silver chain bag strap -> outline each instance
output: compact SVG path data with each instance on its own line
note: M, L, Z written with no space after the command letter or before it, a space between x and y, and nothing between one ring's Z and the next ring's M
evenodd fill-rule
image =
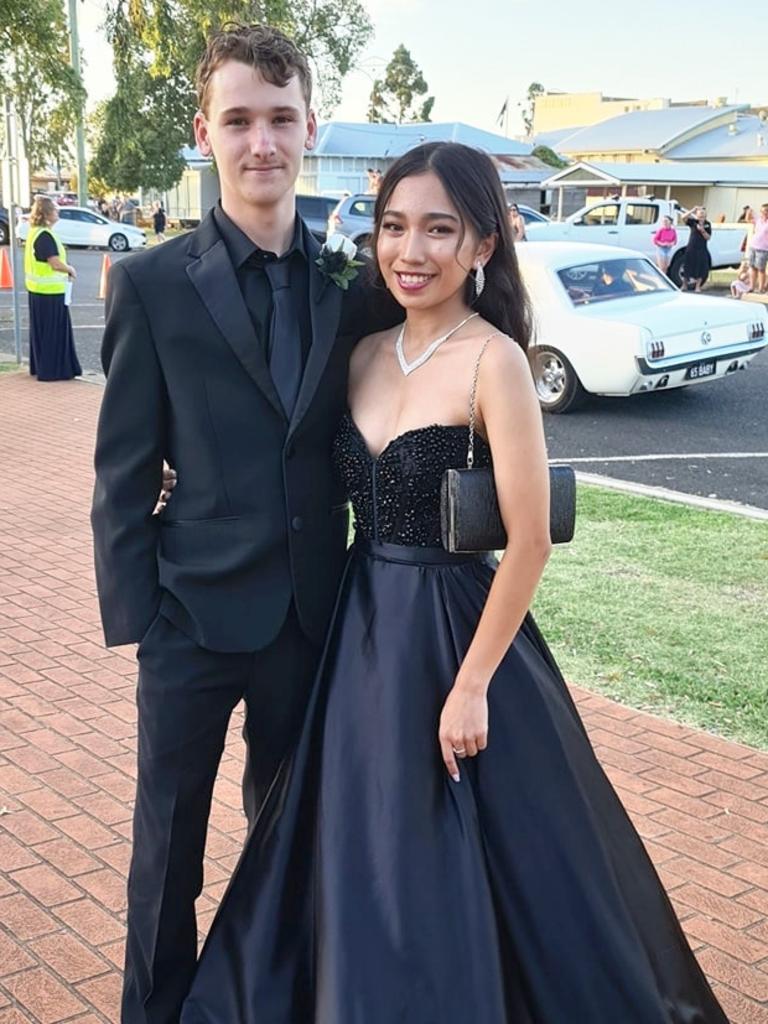
M476 362L470 400L469 437L466 469L446 469L441 482L441 535L443 547L450 552L485 552L505 549L507 542L507 534L500 514L492 467L474 468L474 452L476 417L476 396L481 358L495 333L486 339ZM552 543L567 543L572 539L575 527L576 501L575 474L571 466L549 466L550 492L550 534Z

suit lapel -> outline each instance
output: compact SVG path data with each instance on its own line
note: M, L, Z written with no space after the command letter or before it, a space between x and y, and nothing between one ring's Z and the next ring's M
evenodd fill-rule
M308 262L310 310L312 341L290 426L289 434L295 430L306 413L315 394L332 350L338 329L341 313L343 294L342 290L326 278L320 271L315 262L320 252L320 245L304 224L304 244Z
M258 341L224 242L210 214L197 231L198 250L191 253L193 258L187 267L187 274L213 320L245 369L283 419L285 414Z

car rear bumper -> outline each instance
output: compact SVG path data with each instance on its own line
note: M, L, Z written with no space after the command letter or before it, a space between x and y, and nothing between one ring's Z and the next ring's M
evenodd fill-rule
M706 360L728 361L748 356L752 357L765 347L766 342L762 341L760 343L747 345L742 348L715 349L711 352L702 351L694 357L690 357L673 363L660 360L650 365L644 357L635 357L637 369L641 376L657 376L661 374L675 373L680 370L685 371L690 367Z
M643 358L636 358L637 375L629 393L646 392L656 390L664 390L703 383L707 381L720 379L746 367L751 361L767 344L763 343L737 349L716 351L712 353L701 353L698 358L691 358L668 365L650 366ZM705 371L697 374L698 369Z

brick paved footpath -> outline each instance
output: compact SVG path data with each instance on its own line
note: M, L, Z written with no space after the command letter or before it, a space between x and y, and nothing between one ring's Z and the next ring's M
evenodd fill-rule
M106 651L102 644L93 584L88 514L91 486L91 453L101 388L81 382L39 384L23 374L0 375L0 836L0 1024L117 1022L125 911L124 888L128 857L136 739L133 648ZM733 1024L768 1024L768 755L632 710L574 687L574 692L599 756L641 833L678 910L684 927ZM208 847L205 890L200 902L202 928L207 927L237 857L243 836L239 786L241 751L234 726L217 786Z

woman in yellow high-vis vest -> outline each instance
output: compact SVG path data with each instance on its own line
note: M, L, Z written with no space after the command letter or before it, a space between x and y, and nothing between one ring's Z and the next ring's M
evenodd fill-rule
M68 380L82 373L75 347L69 308L65 301L67 283L76 277L75 269L66 262L66 249L51 229L58 219L58 208L50 198L39 196L34 200L30 215L30 227L25 249L25 281L29 298L30 372L40 381Z

